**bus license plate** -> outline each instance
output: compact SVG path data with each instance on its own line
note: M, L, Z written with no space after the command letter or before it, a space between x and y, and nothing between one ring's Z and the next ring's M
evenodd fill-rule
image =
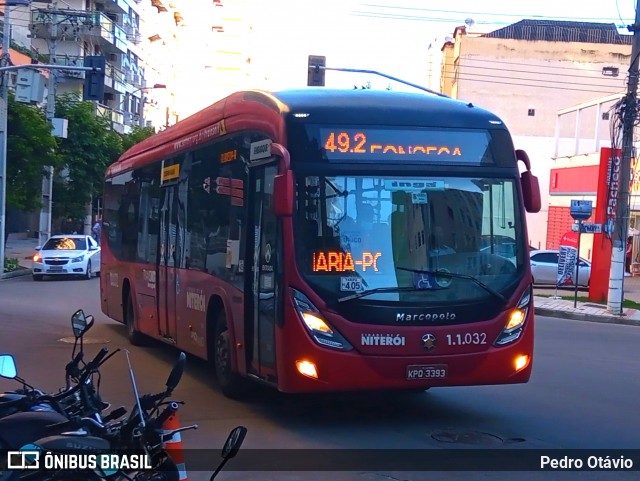
M445 379L448 373L448 366L444 364L435 364L433 365L411 365L407 366L406 375L407 380Z

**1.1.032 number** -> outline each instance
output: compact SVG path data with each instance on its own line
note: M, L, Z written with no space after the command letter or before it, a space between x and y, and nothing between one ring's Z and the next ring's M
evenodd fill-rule
M457 334L453 335L449 334L446 335L447 343L450 346L478 345L485 345L487 336L485 332L475 332L473 333Z

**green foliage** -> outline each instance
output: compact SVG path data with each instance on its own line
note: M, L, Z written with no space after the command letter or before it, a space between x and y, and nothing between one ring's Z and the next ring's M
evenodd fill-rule
M7 188L6 199L7 205L26 211L32 211L40 209L42 179L45 174L44 167L48 165L58 166L59 160L55 153L56 139L51 135L51 131L45 115L42 111L28 104L15 102L13 93L10 92L8 110L7 167Z
M153 127L142 127L134 126L132 131L128 134L124 134L122 141L123 152L126 151L134 145L155 134L155 131Z
M5 258L4 261L4 272L11 272L17 270L19 266L19 262L18 259L14 258Z
M14 96L10 93L8 124L7 179L7 205L26 211L38 211L41 206L42 177L46 175L45 166L52 165L55 169L53 189L53 218L85 218L87 204L102 194L105 169L126 150L156 133L152 127L135 127L129 134L121 135L112 130L111 119L96 114L95 105L91 102L82 102L78 94L67 94L56 97L56 117L68 119L68 138L62 139L53 138L45 113L36 107L14 101Z
M122 151L122 140L119 134L112 130L110 119L96 115L93 103L80 101L76 95L68 94L56 97L56 116L68 119L68 137L59 141L58 154L62 160L62 174L54 178L54 217L63 217L82 218L86 212L86 206L92 199L101 195L105 169L118 158Z

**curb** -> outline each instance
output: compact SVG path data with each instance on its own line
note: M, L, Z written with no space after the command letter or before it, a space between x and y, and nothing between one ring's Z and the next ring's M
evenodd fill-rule
M576 320L599 323L614 324L640 326L640 320L631 319L623 316L603 315L588 314L582 313L563 311L545 308L534 307L534 311L536 315L558 318Z
M7 272L0 274L0 280L8 279L29 275L31 274L31 269L25 268L21 268L14 271L8 272Z

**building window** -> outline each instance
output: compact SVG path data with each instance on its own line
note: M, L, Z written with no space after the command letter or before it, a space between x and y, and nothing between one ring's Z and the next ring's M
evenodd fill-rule
M528 116L535 116L535 109L528 109Z
M602 120L609 120L610 117L609 112L606 112L602 113Z

